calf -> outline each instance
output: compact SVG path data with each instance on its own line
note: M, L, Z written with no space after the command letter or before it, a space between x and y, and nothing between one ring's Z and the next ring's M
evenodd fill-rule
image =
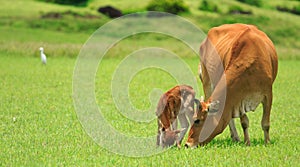
M176 86L165 93L161 96L156 110L156 114L158 123L157 146L167 147L172 145L176 142L177 147L179 147L182 140L189 127L189 122L192 122L194 114L194 105L195 93L192 87L185 85ZM177 120L179 120L182 129L177 131ZM180 133L179 138L176 134ZM187 117L189 121L188 123Z

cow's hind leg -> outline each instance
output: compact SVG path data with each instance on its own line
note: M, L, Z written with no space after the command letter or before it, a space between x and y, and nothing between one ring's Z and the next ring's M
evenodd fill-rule
M229 126L232 140L235 142L239 142L240 140L240 139L237 132L235 125L235 124L233 117L229 123Z
M247 146L250 146L250 140L248 130L249 124L249 120L246 114L243 114L240 118L241 124L243 129L244 135L244 141Z
M264 132L264 140L265 144L268 144L270 141L269 133L270 125L270 116L272 101L272 91L271 94L268 96L266 96L263 102L263 114L261 122L261 125Z

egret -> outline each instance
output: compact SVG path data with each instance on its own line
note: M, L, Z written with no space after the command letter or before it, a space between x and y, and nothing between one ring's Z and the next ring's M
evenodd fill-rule
M47 63L47 59L45 54L42 52L44 51L43 47L40 47L40 50L41 54L40 52L41 58L41 60L43 64L46 64Z

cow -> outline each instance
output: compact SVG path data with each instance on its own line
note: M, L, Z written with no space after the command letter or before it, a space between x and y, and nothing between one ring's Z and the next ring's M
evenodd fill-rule
M265 144L270 142L269 132L270 126L270 115L272 103L272 86L277 74L278 66L278 59L276 51L272 42L266 34L253 25L239 24L227 24L215 27L208 31L208 35L200 47L200 62L199 66L200 76L204 89L205 99L197 103L196 112L196 118L189 132L187 141L185 147L195 147L205 145L224 130L229 123L235 128L232 122L232 118L240 118L241 125L244 133L244 141L246 145L250 145L250 140L248 132L249 120L246 114L249 111L254 111L261 102L263 106L263 112L261 122L261 126L264 132L264 140Z
M169 90L163 94L161 96L158 103L156 110L157 121L158 125L157 140L157 146L168 147L172 145L176 142L177 147L180 148L181 142L189 127L189 122L191 123L193 122L193 116L195 116L194 108L195 92L191 86L185 85L178 85ZM177 125L178 119L181 126L181 130L177 130ZM178 133L181 135L178 137ZM188 123L187 117L189 119Z

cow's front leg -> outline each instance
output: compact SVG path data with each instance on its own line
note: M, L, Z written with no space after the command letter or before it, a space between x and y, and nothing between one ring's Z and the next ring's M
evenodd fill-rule
M229 127L231 135L232 140L235 142L239 142L240 140L240 139L237 132L235 125L234 119L232 118L229 123Z

